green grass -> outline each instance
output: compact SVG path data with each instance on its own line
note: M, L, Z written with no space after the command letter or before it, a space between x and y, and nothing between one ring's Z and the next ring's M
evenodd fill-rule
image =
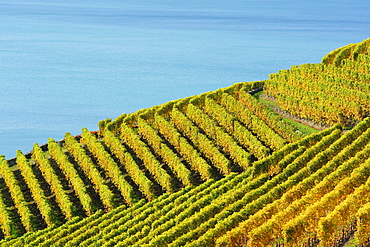
M319 130L312 128L308 126L295 121L287 118L283 118L283 120L289 123L294 126L297 130L301 132L305 135L309 135L313 133L319 132ZM263 99L260 97L263 92L264 91L262 91L255 94L254 93L254 97L256 97L259 102L261 102L271 109L274 107L276 107L280 108L278 104L274 102L267 100Z
M287 118L283 118L283 120L289 123L294 126L301 132L305 135L310 135L310 134L319 132L319 130L315 129L303 124L297 122L293 120Z
M258 101L262 103L271 108L272 107L278 107L280 108L278 104L274 102L263 99L260 97L262 93L263 95L264 91L261 91L253 95Z

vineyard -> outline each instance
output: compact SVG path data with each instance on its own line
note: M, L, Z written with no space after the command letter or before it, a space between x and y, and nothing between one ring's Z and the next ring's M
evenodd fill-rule
M99 122L99 132L83 128L81 135L73 136L67 132L63 140L57 141L50 138L45 146L36 144L30 153L24 154L18 149L14 163L0 156L0 210L1 246L308 246L341 246L350 239L358 246L368 246L370 235L370 107L370 39L337 49L325 56L321 64L305 64L271 74L268 80L237 83L229 87L153 107ZM307 135L301 125L283 116L281 112L293 114L300 118L330 127Z
M275 74L271 74L269 80L265 81L264 89L266 94L275 98L281 108L298 116L329 124L340 123L347 126L352 126L365 117L369 116L370 102L370 97L369 93L370 87L370 56L367 52L370 47L370 38L358 44L352 44L336 50L325 56L321 64L306 64L298 66L294 66L288 70L282 70Z

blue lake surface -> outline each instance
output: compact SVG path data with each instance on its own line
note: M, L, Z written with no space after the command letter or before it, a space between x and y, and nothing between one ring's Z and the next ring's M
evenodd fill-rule
M228 86L236 82L262 80L267 79L270 73L304 63L318 63L324 55L332 50L350 43L356 43L370 37L370 1L356 0L335 1L267 0L236 1L232 0L195 1L161 0L150 1L44 0L22 0L0 1L0 153L9 158L15 157L15 150L30 151L35 143L44 144L49 136L59 141L67 131L75 135L80 134L82 126L96 131L98 121L178 99Z

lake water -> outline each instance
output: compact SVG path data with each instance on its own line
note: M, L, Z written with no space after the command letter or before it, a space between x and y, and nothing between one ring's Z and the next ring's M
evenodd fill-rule
M105 1L89 0L18 0L6 1L0 0L0 153L8 158L15 157L15 150L30 151L34 143L44 144L49 136L57 140L63 138L65 131L80 135L82 126L96 131L98 121L181 98L228 86L236 82L262 80L281 69L304 63L318 63L327 52L350 43L356 43L370 37L370 2L362 0L329 1L277 0L265 0L237 1L231 0L195 1L161 0L127 1L109 0Z

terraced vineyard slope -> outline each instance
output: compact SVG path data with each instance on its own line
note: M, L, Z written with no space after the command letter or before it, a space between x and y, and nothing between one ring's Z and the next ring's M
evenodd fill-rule
M8 161L0 155L0 234L2 246L273 246L340 246L353 236L358 246L368 244L370 235L369 198L370 157L369 78L369 39L357 44L350 44L326 55L321 64L306 64L272 74L267 81L237 83L229 87L122 115L114 120L109 119L99 122L99 131L90 131L84 128L78 137L66 132L64 140L56 142L50 138L46 145L36 145L28 155L17 150L16 162ZM328 127L324 130L305 136L304 128L293 120L297 117L304 118L306 122L313 121ZM282 117L294 114L292 120Z
M73 219L61 227L54 227L7 242L8 246L129 246L241 246L246 243L250 246L267 246L285 242L288 246L319 243L328 244L339 242L352 231L342 232L347 228L352 229L357 225L356 234L361 241L366 241L369 234L367 226L369 222L366 217L368 204L370 152L370 118L367 118L352 130L343 135L339 125L305 138L280 150L273 155L259 161L240 174L232 173L219 180L211 179L200 185L187 187L175 193L167 193L148 203L141 201L129 208L121 206L105 214L97 213L82 220ZM269 168L267 173L261 170L260 166Z
M333 51L323 58L323 63L319 64L306 64L298 66L294 66L288 70L282 70L275 74L270 74L270 79L265 81L264 89L266 94L275 98L277 103L281 108L298 116L311 119L322 123L331 124L339 122L347 126L352 126L365 117L369 116L370 102L370 56L368 53L370 46L370 38L357 44L352 44Z
M262 86L261 82L235 84L228 88L172 102L127 115L123 115L114 121L107 120L100 122L101 131L93 133L84 128L81 135L76 137L66 132L64 141L58 142L50 139L47 145L40 147L36 143L31 155L25 155L18 151L15 166L9 167L4 157L0 158L0 163L2 167L0 183L1 193L0 212L5 220L1 225L3 237L16 237L28 232L62 224L76 216L85 217L93 214L99 210L108 212L121 205L131 206L142 199L151 201L166 192L174 192L187 186L198 185L210 179L218 180L234 172L239 173L248 169L254 161L263 159L286 144L300 139L304 136L278 115L255 99L247 92Z

